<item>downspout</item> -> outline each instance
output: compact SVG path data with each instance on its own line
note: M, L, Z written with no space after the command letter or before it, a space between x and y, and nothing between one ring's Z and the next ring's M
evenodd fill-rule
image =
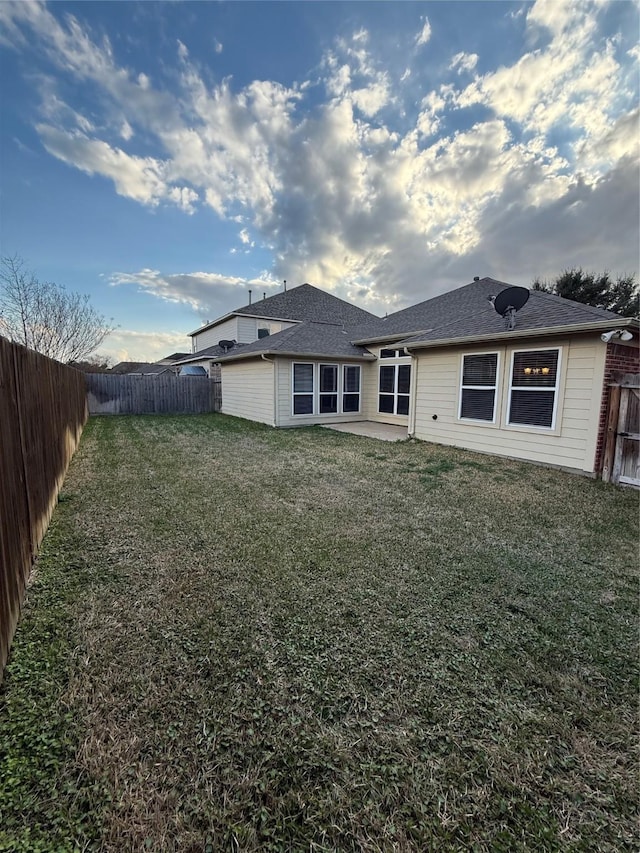
M277 394L276 371L275 359L270 359L262 352L261 357L262 360L272 364L272 368L273 404L273 428L277 427Z
M410 414L408 434L409 438L415 438L416 407L417 391L418 367L418 360L411 352L412 360L410 395Z

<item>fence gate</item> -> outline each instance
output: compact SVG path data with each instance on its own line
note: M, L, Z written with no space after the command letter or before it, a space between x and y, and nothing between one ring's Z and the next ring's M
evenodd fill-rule
M619 384L612 386L611 391L608 431L603 470L603 479L622 485L632 485L640 488L640 374L625 374L620 379Z

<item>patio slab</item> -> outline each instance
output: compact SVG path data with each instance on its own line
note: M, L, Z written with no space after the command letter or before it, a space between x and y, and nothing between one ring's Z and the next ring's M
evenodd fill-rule
M408 439L407 427L367 421L360 422L333 424L325 424L321 426L338 431L360 435L386 441L400 441Z

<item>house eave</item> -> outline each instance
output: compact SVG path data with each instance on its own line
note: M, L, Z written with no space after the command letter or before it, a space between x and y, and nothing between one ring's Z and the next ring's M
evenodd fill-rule
M261 350L248 353L239 353L235 355L220 357L212 357L211 360L217 363L223 364L250 358L272 358L276 357L302 359L344 361L375 361L376 357L371 354L362 355L352 354L320 353L292 351L266 350Z
M464 345L479 343L507 341L535 337L549 337L584 332L610 330L614 328L625 328L638 322L630 318L621 318L588 323L567 325L534 329L505 331L497 333L449 338L445 338L429 341L407 342L402 345L409 351L421 349L449 346Z
M432 330L428 329L418 329L414 331L406 331L398 332L392 335L378 336L362 339L356 339L351 342L357 345L366 346L372 344L380 343L380 344L403 339L420 334L425 334Z
M234 311L204 325L187 335L191 337L209 330L233 317L245 317L255 319L276 322L299 323L302 321L289 318L274 317L270 316L252 314Z

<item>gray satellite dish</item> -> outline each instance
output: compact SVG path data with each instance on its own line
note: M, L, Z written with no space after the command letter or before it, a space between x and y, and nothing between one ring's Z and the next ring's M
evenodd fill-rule
M218 342L218 346L219 346L223 349L225 353L235 345L235 340L227 340L223 339Z
M504 289L491 301L497 313L507 320L508 324L508 329L511 330L515 328L515 313L525 305L529 298L529 289L515 286Z

